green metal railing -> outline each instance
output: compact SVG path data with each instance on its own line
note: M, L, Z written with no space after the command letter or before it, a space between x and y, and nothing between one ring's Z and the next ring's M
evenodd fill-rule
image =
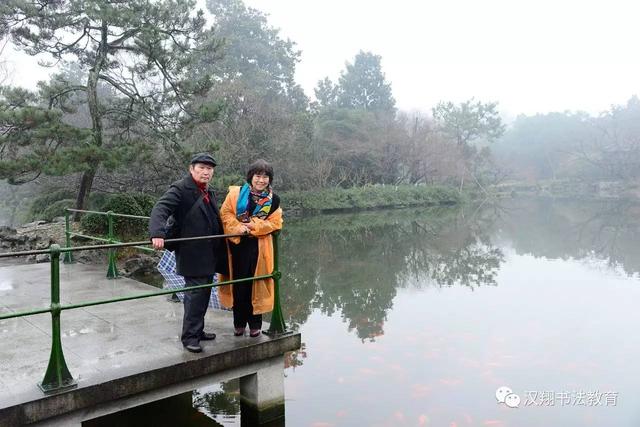
M147 216L143 216L115 213L111 211L106 212L66 208L65 211L65 231L66 247L71 247L71 237L79 237L111 244L123 242L116 240L114 217L128 218L146 220L151 219ZM107 238L85 235L80 233L72 232L70 224L70 212L87 213L107 216ZM107 253L107 273L106 277L110 279L114 279L118 277L116 258L116 249L109 249ZM71 252L66 252L64 259L64 263L74 263L73 257ZM139 245L134 247L141 250L153 252L153 249Z
M56 244L52 244L49 249L28 251L0 254L0 258L45 254L49 254L51 267L51 299L49 308L4 314L0 314L0 320L22 317L46 313L51 313L52 319L52 342L49 363L42 382L37 385L45 393L53 393L78 386L68 369L63 352L61 338L60 319L61 311L93 306L191 291L204 288L210 288L224 285L241 283L250 284L252 280L274 278L274 307L269 329L265 333L272 336L281 335L287 333L281 309L279 292L281 273L279 269L279 257L278 240L279 232L272 233L274 252L274 268L271 274L188 287L120 297L116 298L65 305L60 304L60 255L64 253L64 262L73 262L72 253L87 250L108 249L110 263L112 256L115 267L115 252L118 248L127 247L137 247L145 250L154 251L146 246L152 244L148 241L114 243L113 226L112 218L117 215L131 217L135 216L110 213L108 213L110 223L108 239L92 237L70 232L68 213L66 219L66 241L67 247L63 248ZM111 243L76 247L70 247L70 239L72 235L103 241L107 240ZM216 235L188 238L168 239L164 242L182 242L200 240L220 239L244 236L241 234L232 234L228 235ZM107 277L113 278L117 277L117 269L108 269Z

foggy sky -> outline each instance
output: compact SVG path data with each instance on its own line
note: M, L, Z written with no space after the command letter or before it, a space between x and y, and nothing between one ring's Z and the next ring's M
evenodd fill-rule
M302 52L301 62L297 68L296 79L310 97L318 80L327 76L336 81L346 61L352 61L358 50L366 50L382 56L382 66L400 109L429 111L440 100L459 102L472 97L484 101L498 101L500 110L508 116L570 110L583 110L594 114L607 109L613 104L623 104L632 94L640 94L640 28L635 21L640 14L640 6L633 1L487 0L481 2L472 0L397 0L393 2L377 0L321 1L297 0L247 0L246 4L268 13L270 24L281 29L281 36L295 41ZM47 70L39 69L34 60L5 49L1 58L9 61L12 84L34 87L36 80L46 78Z
M297 79L307 93L312 94L317 81L325 76L336 79L346 60L352 61L359 49L369 50L382 56L382 65L400 108L428 110L440 100L462 101L473 96L484 101L500 101L500 109L510 114L573 110L583 110L595 113L607 109L610 105L623 103L634 93L640 94L640 26L636 23L640 12L640 3L631 1L495 0L397 0L393 2L377 0L320 1L280 0L247 0L247 4L270 14L270 23L281 29L281 34L296 41L302 52L302 62L298 65Z

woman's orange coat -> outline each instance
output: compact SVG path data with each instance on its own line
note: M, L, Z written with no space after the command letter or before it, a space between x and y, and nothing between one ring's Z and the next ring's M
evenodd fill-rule
M278 209L271 213L267 219L250 218L255 228L249 233L258 239L258 258L254 276L267 275L273 272L274 265L272 232L281 229L283 224L282 209ZM220 210L225 234L242 234L243 224L236 218L236 207L240 190L240 186L231 186ZM274 303L274 280L270 279L259 279L253 281L252 296L253 314L260 314L272 311ZM221 304L228 308L233 307L233 285L223 285L218 288L218 294ZM233 237L228 239L227 248L230 276L219 275L219 281L233 280L232 257L229 245L239 243L241 237ZM238 286L249 286L246 284L238 284Z

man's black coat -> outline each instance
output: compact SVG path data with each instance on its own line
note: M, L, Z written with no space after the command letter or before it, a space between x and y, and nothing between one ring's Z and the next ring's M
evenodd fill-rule
M223 227L213 191L208 189L210 204L204 203L203 194L197 186L192 177L188 175L184 179L174 182L167 191L158 201L152 210L149 225L150 237L166 238L166 221L172 213L180 229L179 236L183 238L223 233ZM223 239L212 239L210 240L201 240L179 243L175 251L177 263L177 273L183 276L199 277L212 275L216 272L227 272L226 246Z

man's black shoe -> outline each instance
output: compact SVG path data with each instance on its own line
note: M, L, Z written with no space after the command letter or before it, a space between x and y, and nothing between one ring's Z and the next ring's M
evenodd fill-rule
M203 352L202 351L202 347L198 344L190 344L183 347L190 352L195 353Z
M201 336L200 340L213 340L216 338L216 334L214 333L203 332Z

